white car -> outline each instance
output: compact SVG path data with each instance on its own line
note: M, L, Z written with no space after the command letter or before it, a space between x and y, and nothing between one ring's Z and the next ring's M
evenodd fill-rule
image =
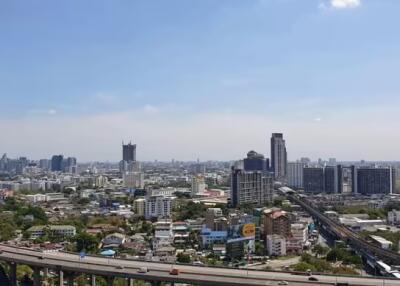
M280 281L279 280L278 285L288 285L290 284L286 281Z
M148 268L146 267L141 267L138 269L138 273L147 273L148 272Z

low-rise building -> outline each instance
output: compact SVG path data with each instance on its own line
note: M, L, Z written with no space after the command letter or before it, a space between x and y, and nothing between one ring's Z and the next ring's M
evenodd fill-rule
M286 238L280 235L273 234L271 235L267 235L266 240L266 247L268 255L273 256L285 256L286 254Z
M40 238L46 235L54 236L59 237L72 237L76 235L76 229L74 226L68 225L49 225L47 226L33 226L27 230L30 234L30 239L35 239Z
M387 217L388 224L393 225L400 225L400 211L396 210L392 210L388 212L388 216Z

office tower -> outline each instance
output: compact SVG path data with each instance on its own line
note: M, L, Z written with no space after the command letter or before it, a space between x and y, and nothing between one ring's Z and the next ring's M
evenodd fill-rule
M294 188L302 188L303 186L303 170L304 164L300 162L289 162L287 166L287 171L288 186Z
M62 171L63 163L63 155L53 155L51 161L51 171Z
M372 168L362 167L360 168L355 168L354 180L355 182L353 192L365 195L378 194L392 194L394 191L396 173L395 175L395 169L390 167L388 168Z
M287 167L287 153L285 144L285 140L283 138L283 134L281 133L273 133L271 139L271 169L274 173L274 177L276 180L280 180L285 181L286 179Z
M243 164L244 170L249 171L266 171L267 169L267 160L265 160L263 155L258 153L254 151L249 151L247 154L247 158L243 159Z
M259 171L246 171L242 169L237 169L233 167L231 174L231 205L236 208L242 204L253 204L257 206L263 206L268 203L272 201L273 183L273 179L271 175L265 172Z
M131 141L129 144L125 145L123 143L123 158L122 160L127 162L136 161L136 144L131 144Z
M335 194L342 193L343 191L343 183L342 179L343 177L342 170L342 166L341 165L338 165L334 166L329 166L325 167L324 174L325 180L324 184L325 184L324 192L331 194Z
M48 159L40 159L39 163L39 167L43 170L47 170L51 169L51 161Z
M324 179L324 169L321 167L305 167L303 170L303 186L306 193L320 193L324 192L324 186L325 188Z
M191 195L193 196L202 195L204 192L206 188L206 186L204 176L200 175L198 175L192 177L191 191Z
M63 161L63 170L66 172L72 173L73 174L77 172L77 159L73 157L69 157Z

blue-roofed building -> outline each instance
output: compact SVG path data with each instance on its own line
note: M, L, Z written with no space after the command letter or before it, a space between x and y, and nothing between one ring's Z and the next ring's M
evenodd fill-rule
M203 248L208 248L215 244L225 244L227 240L227 235L228 235L227 231L213 231L209 228L203 227L201 231L202 245Z

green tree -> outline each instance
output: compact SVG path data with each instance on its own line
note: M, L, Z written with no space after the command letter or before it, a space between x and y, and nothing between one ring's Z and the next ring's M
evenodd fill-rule
M177 256L177 262L182 263L188 264L191 263L191 256L183 253L179 253Z
M324 256L329 252L329 248L327 247L322 246L321 244L318 244L314 246L313 251L315 253L316 257L320 256Z
M76 244L76 248L78 252L79 252L83 250L87 251L89 253L96 253L99 242L98 236L94 236L89 234L85 232L84 232L77 234L74 238L74 240Z
M316 270L314 266L308 263L304 262L299 262L301 263L296 264L294 268L294 271L305 272L309 270L314 271Z

